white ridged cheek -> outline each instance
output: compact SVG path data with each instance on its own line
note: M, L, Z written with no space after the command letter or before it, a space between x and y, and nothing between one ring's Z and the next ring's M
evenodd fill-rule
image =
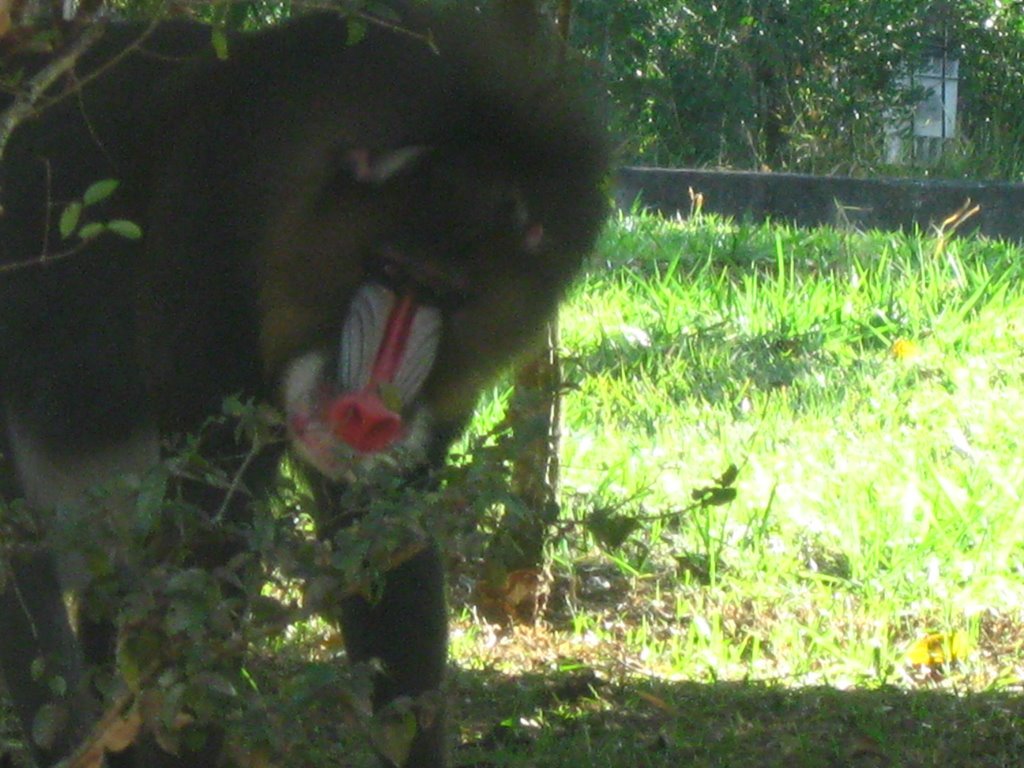
M282 391L286 409L290 415L298 411L306 412L313 407L316 394L320 387L323 377L323 372L326 362L324 355L317 352L310 352L297 358L290 363L284 373Z
M426 306L418 306L412 325L401 364L395 376L393 383L397 389L403 403L412 402L416 397L433 366L440 341L443 326L441 313L437 308Z
M392 291L380 285L369 284L360 288L353 300L341 333L337 381L340 392L361 391L368 383L384 337L389 317L398 299ZM440 340L443 324L441 312L432 306L418 305L406 341L401 362L391 382L404 405L415 399L433 366Z
M368 284L360 288L353 300L341 333L338 370L338 384L341 391L354 391L362 389L368 382L385 330L388 318L396 301L394 293L381 285Z

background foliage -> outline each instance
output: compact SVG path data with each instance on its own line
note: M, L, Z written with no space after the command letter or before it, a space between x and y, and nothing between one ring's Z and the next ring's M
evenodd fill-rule
M1024 167L1024 137L1018 117L1024 108L1024 14L1019 3L991 0L924 2L917 0L868 0L858 3L811 0L591 0L579 3L575 42L599 60L619 111L618 129L625 144L625 159L647 164L717 166L863 174L882 171L885 113L914 101L916 96L898 85L897 77L945 39L949 56L961 59L959 140L936 173L1015 179Z
M574 4L573 43L598 62L615 104L615 124L623 147L622 160L644 164L728 167L862 175L908 173L907 167L889 168L884 158L886 117L907 113L921 93L901 84L900 77L940 47L960 62L960 96L957 138L947 144L941 163L909 170L930 175L1014 180L1024 175L1024 134L1018 117L1024 108L1024 7L1019 0L868 0L858 3L804 0L580 0ZM258 26L285 18L309 3L244 0L240 2L185 2L186 13L233 28ZM120 16L150 16L165 5L159 0L111 0L105 4ZM350 7L378 7L387 3L352 3Z

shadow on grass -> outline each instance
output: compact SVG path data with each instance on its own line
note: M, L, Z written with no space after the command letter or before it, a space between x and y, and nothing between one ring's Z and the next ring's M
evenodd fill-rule
M459 671L454 676L453 721L461 731L462 746L457 749L455 764L461 768L522 767L664 768L715 766L731 768L797 768L806 767L895 768L1010 768L1024 765L1024 696L1002 692L961 695L939 690L907 691L891 687L842 691L826 687L792 689L753 683L632 682L625 684L604 684L588 673L517 676L509 677L490 672Z
M825 687L791 689L755 683L630 682L625 684L605 683L589 672L516 675L461 670L453 672L450 683L452 737L458 740L453 762L455 768L862 768L1018 768L1024 764L1024 696L1000 692L960 695L938 690L910 691L895 688L843 691ZM367 768L380 766L364 744L345 728L341 714L330 716L331 706L321 701L316 714L295 726L309 733L310 749L288 766ZM27 766L10 718L0 716L0 755L11 750L11 766Z

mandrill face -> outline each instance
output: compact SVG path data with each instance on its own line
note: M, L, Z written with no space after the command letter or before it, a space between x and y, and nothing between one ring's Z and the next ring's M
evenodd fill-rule
M400 292L374 282L358 288L341 331L336 368L329 371L330 361L323 353L310 352L291 363L284 379L284 399L289 433L296 452L324 475L335 480L353 480L356 469L386 460L399 465L422 463L425 459L431 419L428 408L416 405L425 380L433 368L443 325L439 308L421 303L410 291Z
M317 222L309 245L299 245L340 273L336 282L346 285L342 311L327 329L315 324L290 332L308 340L285 353L279 388L293 448L297 454L329 479L351 481L381 464L402 471L424 463L438 434L449 435L465 424L480 389L496 369L537 337L578 263L569 244L558 244L547 232L556 230L533 213L531 179L499 155L500 149L418 147L383 152L349 151L338 173L329 177L326 211L309 210L301 214ZM340 219L349 235L359 229L358 253L345 259L323 251ZM311 292L305 287L296 289L293 316L301 316L301 300ZM277 295L275 309L285 306Z

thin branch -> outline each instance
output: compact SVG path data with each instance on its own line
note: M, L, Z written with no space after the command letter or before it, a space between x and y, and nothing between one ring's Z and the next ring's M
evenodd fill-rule
M85 250L85 246L89 244L91 240L81 240L78 244L67 250L52 254L43 254L20 261L0 264L0 275L32 268L40 268L69 258L80 254Z
M244 459L232 478L221 505L212 519L216 523L222 523L235 496L244 488L243 479L248 469L265 446L257 435L252 439L252 443Z
M70 71L85 52L101 38L106 29L106 22L101 21L87 27L71 46L29 79L24 88L20 89L12 104L0 114L0 160L16 127L36 112L39 103L48 89L62 76Z
M165 20L164 12L168 6L165 2L157 11L155 16L136 39L87 74L81 77L75 77L75 88L43 101L41 92L36 98L35 109L41 112L53 106L69 96L80 94L85 86L119 64L129 55L139 50L142 43L154 32L161 22ZM98 26L105 27L107 23L104 19L90 24L83 33L83 37ZM2 157L2 145L0 145L0 157Z

